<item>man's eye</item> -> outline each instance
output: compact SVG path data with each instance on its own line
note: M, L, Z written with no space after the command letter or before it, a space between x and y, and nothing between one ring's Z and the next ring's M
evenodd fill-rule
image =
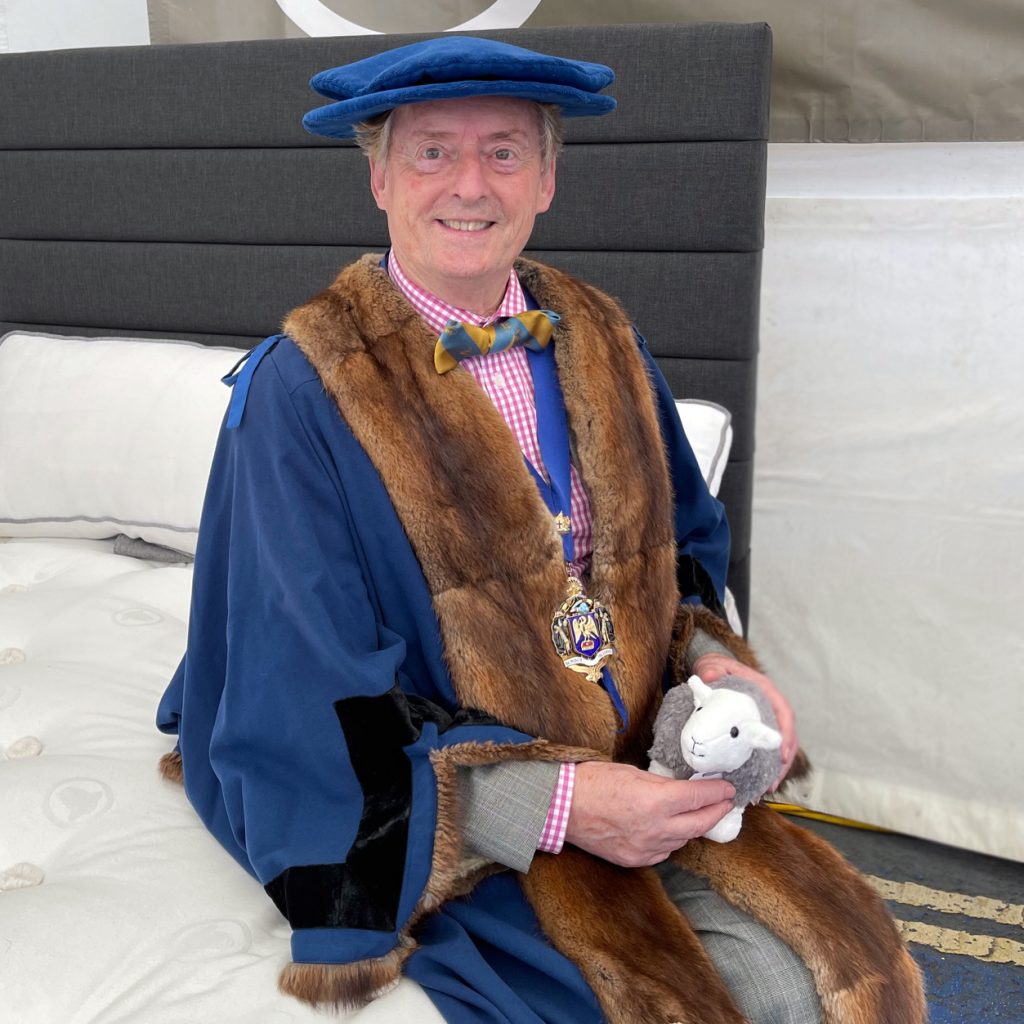
M436 160L441 158L441 151L439 147L430 146L424 149L421 154L424 159L431 160Z
M505 148L495 150L495 158L501 161L507 161L514 158L514 153L511 149Z

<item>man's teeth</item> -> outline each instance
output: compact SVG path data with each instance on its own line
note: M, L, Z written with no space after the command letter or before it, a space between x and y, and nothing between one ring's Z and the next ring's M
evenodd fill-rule
M491 222L486 221L441 220L446 227L456 230L465 231L477 231L482 230L489 226Z

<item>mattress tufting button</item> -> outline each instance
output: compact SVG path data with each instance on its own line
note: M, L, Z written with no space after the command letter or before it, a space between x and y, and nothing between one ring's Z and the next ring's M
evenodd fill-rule
M43 750L43 743L37 738L33 736L25 736L8 746L5 752L8 759L18 759L38 756Z
M25 862L20 862L0 872L0 892L32 887L40 885L45 878L45 874L41 868L36 865Z
M48 795L43 810L47 817L57 825L63 827L74 827L107 811L114 804L114 796L109 786L100 780L85 778L77 778L67 780L55 786Z
M0 665L6 665L22 663L26 660L25 652L18 648L11 647L0 649Z

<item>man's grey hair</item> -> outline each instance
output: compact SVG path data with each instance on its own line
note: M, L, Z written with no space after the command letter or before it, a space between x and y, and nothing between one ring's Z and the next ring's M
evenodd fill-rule
M392 110L355 125L355 141L365 154L379 164L386 161L390 144L391 118ZM541 157L546 169L549 168L561 150L564 138L564 130L560 108L555 104L535 103L540 121L540 143Z

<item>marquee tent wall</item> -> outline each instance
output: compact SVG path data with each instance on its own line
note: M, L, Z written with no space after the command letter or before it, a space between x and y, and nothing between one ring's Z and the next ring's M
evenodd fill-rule
M1024 151L1017 143L938 146L770 146L763 277L753 536L752 639L797 709L801 735L817 770L803 796L807 805L940 841L1024 860L1024 690L1024 402L1024 347L1019 343L1024 314Z

